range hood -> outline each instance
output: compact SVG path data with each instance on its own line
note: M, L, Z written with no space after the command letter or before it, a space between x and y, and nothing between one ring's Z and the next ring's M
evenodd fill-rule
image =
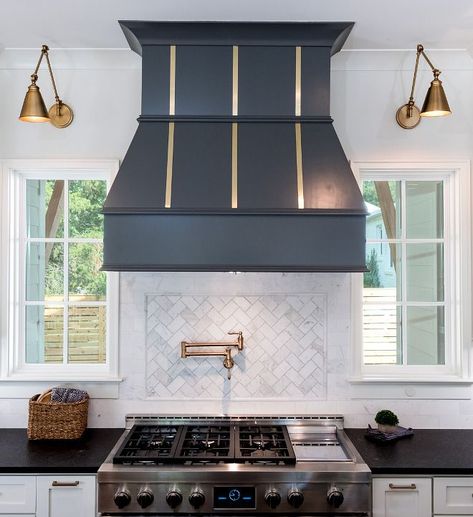
M342 47L354 23L164 22L122 21L121 26L132 50L142 56L142 110L137 131L104 204L104 271L365 271L365 229L366 209L358 186L334 129L330 115L330 58Z

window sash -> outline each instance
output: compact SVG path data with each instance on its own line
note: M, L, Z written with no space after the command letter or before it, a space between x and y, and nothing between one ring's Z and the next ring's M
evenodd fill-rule
M83 306L92 307L107 306L109 279L107 274L106 300L101 304L96 300L79 304L69 298L69 245L77 242L84 243L97 243L103 245L103 239L93 238L78 238L70 237L69 225L70 221L69 204L69 188L71 180L53 173L48 179L55 181L64 180L63 213L63 237L59 238L33 237L28 237L28 228L26 217L20 234L20 256L22 272L20 279L20 291L21 295L20 304L20 327L24 330L23 346L19 352L20 362L23 366L33 364L45 364L44 362L32 363L27 361L27 306L38 306L46 308L61 307L62 311L63 328L62 333L62 363L53 363L65 365L72 364L69 357L70 351L70 331L69 326L70 308ZM27 283L27 270L28 266L27 255L27 248L30 243L47 243L47 242L63 244L63 269L62 273L63 287L63 300L55 303L45 299L33 304L26 299ZM27 210L27 181L39 179L24 174L21 178L22 204L19 208L26 216ZM109 188L108 178L103 174L96 174L87 178L74 178L74 181L88 181L92 180L105 181L107 192ZM81 363L84 364L102 364L107 365L109 348L108 344L107 327L105 333L105 363ZM46 343L44 342L44 353ZM104 325L107 326L107 320Z
M404 306L444 306L446 330L445 339L445 365L409 365L405 364L381 365L364 365L364 354L362 312L363 274L353 274L352 279L352 333L354 345L352 355L352 381L418 382L447 381L463 378L470 375L469 362L464 360L471 343L470 315L471 299L469 289L470 269L469 244L470 240L469 199L469 162L441 163L409 163L357 162L352 164L356 176L361 186L361 181L423 181L444 181L444 235L442 239L406 239L404 233L400 239L369 239L366 244L395 242L400 244L415 243L444 243L444 271L445 293L444 302L404 302ZM402 231L406 231L404 223Z
M449 331L450 321L447 301L449 297L449 285L445 282L444 288L444 300L433 302L424 301L414 302L408 300L408 284L407 280L408 272L407 247L410 244L443 244L444 251L443 274L447 266L445 258L449 252L449 241L444 227L443 238L407 238L408 223L407 218L407 200L406 183L413 180L412 176L405 176L389 179L400 183L401 233L400 237L395 239L367 239L367 245L372 244L391 243L399 245L401 253L400 294L400 299L398 299L398 287L396 287L396 308L400 308L401 326L396 320L396 330L397 340L400 340L400 347L396 347L396 352L398 356L397 362L392 364L374 363L365 363L366 344L363 340L363 356L362 361L364 367L374 367L385 366L390 367L403 366L409 366L408 311L409 307L443 307L445 327L444 333L446 342ZM442 183L443 194L442 198L443 202L444 226L445 224L447 179L439 179L430 177L416 180L425 182L438 181ZM449 366L450 360L449 346L445 342L444 347L444 362L433 365L415 365L420 367L443 366ZM394 305L381 302L366 302L363 295L363 307L376 305L380 307ZM365 181L378 181L367 174L360 177L362 185ZM365 323L363 317L363 336L365 329Z
M2 310L2 343L0 369L0 379L19 379L23 378L35 380L84 380L88 381L115 380L118 375L118 273L107 273L107 300L86 302L67 300L56 302L26 300L26 246L28 242L104 243L102 239L90 238L68 237L65 229L64 238L26 238L26 183L27 179L46 180L62 179L69 180L106 180L108 192L118 167L118 162L114 160L86 161L82 160L50 161L19 160L4 163L3 171L2 192L4 202L2 241L2 261L5 265L2 281L8 288L7 307ZM35 305L52 306L106 306L106 362L102 364L86 363L44 363L30 364L26 363L26 342L25 313L26 307ZM63 358L66 357L67 346L63 346ZM69 324L64 314L64 329ZM69 268L64 256L65 269ZM66 281L66 270L64 276Z

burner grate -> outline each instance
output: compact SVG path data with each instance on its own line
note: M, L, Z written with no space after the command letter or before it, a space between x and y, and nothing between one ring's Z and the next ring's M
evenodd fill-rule
M178 426L154 425L135 425L131 430L126 440L113 459L113 463L118 464L161 464L173 461L173 457L176 449L180 432Z
M237 436L236 441L237 445L236 454L236 458L241 458L245 463L272 465L287 464L296 464L296 459L286 427L278 425L241 425L236 427Z
M197 465L214 464L231 461L234 457L234 439L233 426L227 425L190 425L184 427L178 449L174 459L187 464Z
M186 425L150 425L137 424L131 429L127 437L113 459L113 463L131 465L151 465L178 464L204 466L209 466L232 462L267 465L281 465L296 464L296 459L286 426L269 424L254 425L206 422Z

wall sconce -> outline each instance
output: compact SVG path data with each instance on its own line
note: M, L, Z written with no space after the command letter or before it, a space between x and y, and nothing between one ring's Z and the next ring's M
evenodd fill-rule
M64 128L70 125L73 119L73 110L59 98L49 58L49 49L47 45L42 45L41 54L37 64L35 70L31 76L31 84L28 88L23 104L19 118L20 121L29 122L51 122L56 128ZM44 56L46 59L55 95L55 103L48 111L46 107L38 86L36 84L38 77L37 73Z
M424 48L421 44L417 44L417 50L415 67L410 96L408 103L401 106L396 113L396 121L403 129L414 129L420 122L422 117L436 117L450 115L451 111L443 88L442 83L439 79L440 70L436 69L424 52ZM421 55L424 57L432 70L434 77L428 90L421 110L414 104L414 92L418 69L419 61Z

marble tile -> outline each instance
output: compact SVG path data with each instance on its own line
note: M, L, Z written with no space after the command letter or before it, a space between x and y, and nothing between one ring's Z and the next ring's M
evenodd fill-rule
M326 383L325 373L326 345L325 335L326 321L326 298L325 294L256 295L248 294L236 296L214 295L199 295L181 293L164 295L147 295L146 316L147 329L146 340L146 394L147 398L170 399L218 399L222 398L239 399L325 399ZM227 332L242 330L245 338L245 349L236 355L231 381L226 379L226 372L222 365L222 357L180 359L180 340L228 340Z

